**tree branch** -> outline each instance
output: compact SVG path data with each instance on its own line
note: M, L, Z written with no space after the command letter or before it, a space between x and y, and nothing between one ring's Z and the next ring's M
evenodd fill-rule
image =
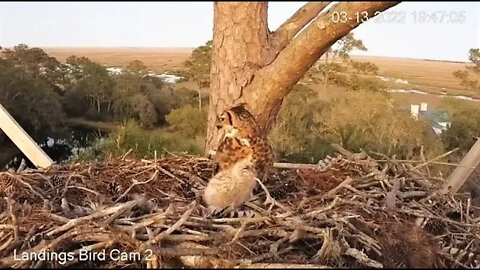
M309 25L279 53L274 61L257 72L251 84L246 87L244 91L246 103L254 105L253 110L261 127L266 131L270 129L280 108L283 99L306 72L320 57L325 52L338 40L362 23L362 20L357 20L357 14L361 14L368 13L368 17L372 18L380 12L399 4L401 2L342 2L337 4L321 16L318 17ZM342 13L342 17L351 18L344 22L336 22L331 19L334 12Z
M310 22L323 10L332 2L310 2L304 5L287 20L272 33L272 37L271 44L274 49L277 53L283 49L284 49L288 42Z

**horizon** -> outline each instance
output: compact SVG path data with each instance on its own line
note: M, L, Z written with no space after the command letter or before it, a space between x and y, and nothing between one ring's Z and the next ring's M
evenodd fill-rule
M108 49L121 48L156 49L194 49L213 37L213 2L35 2L31 3L17 2L0 2L0 46L7 48L23 43L30 47L49 48L104 48ZM462 2L435 2L435 5L423 2L404 2L384 12L386 15L405 15L405 21L394 23L383 23L369 20L352 31L357 39L362 39L368 50L364 51L353 50L351 55L377 57L384 57L468 63L468 49L480 47L480 3ZM269 30L274 30L307 2L270 2L268 16ZM429 14L436 12L444 12L454 19L463 14L465 21L455 23L444 18L441 22L418 23L413 16L419 12L425 12Z

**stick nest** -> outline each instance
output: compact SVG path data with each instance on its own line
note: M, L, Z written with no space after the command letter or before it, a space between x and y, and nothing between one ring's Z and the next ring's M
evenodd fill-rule
M0 173L0 263L2 267L28 268L39 267L89 267L100 268L123 267L144 268L181 267L296 268L356 267L385 268L395 267L410 268L455 267L480 268L480 209L473 204L467 195L442 195L438 191L445 180L428 176L422 170L428 166L413 166L393 160L379 162L364 154L355 154L349 157L338 155L317 168L305 168L277 169L255 192L255 197L233 214L208 215L201 194L212 173L213 165L209 159L187 156L172 156L159 160L141 160L113 159L103 162L56 165L46 170L32 170Z

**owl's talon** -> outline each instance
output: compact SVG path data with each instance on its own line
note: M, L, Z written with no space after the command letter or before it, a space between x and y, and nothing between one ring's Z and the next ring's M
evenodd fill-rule
M273 206L277 204L275 199L272 198L268 190L262 182L257 178L255 178L256 180L262 188L264 190L266 197L265 202L264 200L263 204L266 205L270 204L270 208L269 206L268 211L272 211L270 210L274 207Z
M248 201L251 202L257 202L255 201L259 200L260 197L257 195L252 195Z
M265 196L267 197L264 203L264 205L266 205L270 204L269 208L266 210L270 212L276 204L276 201L269 195Z
M222 215L226 215L234 213L235 211L234 207L230 206L225 208L224 208L221 213Z
M227 206L229 207L221 208L215 208L213 207L209 208L206 216L207 218L212 217L223 217L229 214L235 213L236 212L234 207L232 206Z

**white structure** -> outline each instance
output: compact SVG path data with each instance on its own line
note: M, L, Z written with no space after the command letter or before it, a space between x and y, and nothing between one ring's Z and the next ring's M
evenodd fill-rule
M411 114L413 118L417 120L419 115L419 110L420 106L419 105L411 104Z
M420 111L425 112L428 110L428 104L424 102L423 101L420 105Z

